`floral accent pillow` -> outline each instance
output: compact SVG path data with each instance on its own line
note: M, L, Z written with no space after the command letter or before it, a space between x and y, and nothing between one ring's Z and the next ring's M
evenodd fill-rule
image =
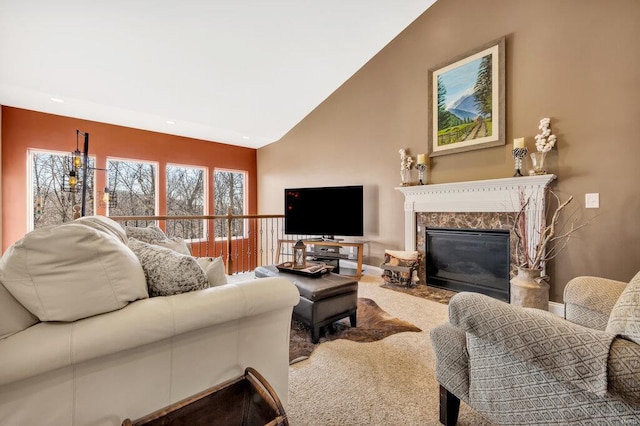
M150 297L171 295L208 288L209 284L206 274L195 258L178 253L171 249L147 243L133 238L129 238L129 247L136 255L140 261L146 278Z
M607 332L614 333L634 342L640 345L640 271L632 279L626 287L615 304L611 312L606 329Z

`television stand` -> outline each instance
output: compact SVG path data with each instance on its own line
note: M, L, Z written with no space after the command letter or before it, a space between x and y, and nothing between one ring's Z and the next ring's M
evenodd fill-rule
M363 251L364 243L360 242L328 241L305 240L304 242L307 247L307 256L312 257L317 260L325 260L337 263L337 268L336 273L338 273L340 259L349 259L349 254L340 253L341 247L354 247L358 250L356 260L357 264L355 274L340 274L343 275L354 276L359 280L362 275ZM281 263L280 256L282 253L282 245L289 245L293 246L297 240L278 240L275 259L277 264Z

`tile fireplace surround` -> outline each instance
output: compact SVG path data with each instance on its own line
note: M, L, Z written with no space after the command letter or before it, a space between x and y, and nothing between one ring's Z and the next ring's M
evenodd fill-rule
M544 217L545 190L557 176L548 173L548 175L530 176L462 182L401 187L395 188L404 194L405 198L404 206L405 220L404 232L405 250L419 250L425 255L425 235L427 227L458 229L510 229L521 206L521 199L531 199L525 212L527 221L530 251L538 244L539 236L537 231ZM511 269L515 271L515 238L512 232L510 237L511 257ZM420 266L420 278L424 283L425 267L424 260Z

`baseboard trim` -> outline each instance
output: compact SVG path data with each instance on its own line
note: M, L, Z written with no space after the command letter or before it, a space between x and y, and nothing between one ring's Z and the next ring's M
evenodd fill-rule
M549 302L549 306L548 311L563 318L564 318L565 307L563 303L553 302Z

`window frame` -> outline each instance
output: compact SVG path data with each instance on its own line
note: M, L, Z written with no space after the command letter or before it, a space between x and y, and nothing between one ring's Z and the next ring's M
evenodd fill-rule
M113 188L111 185L109 173L109 165L110 161L129 162L147 164L149 164L155 167L155 176L156 176L154 188L154 214L151 216L159 216L159 169L160 169L158 161L148 160L143 160L128 158L107 156L105 157L106 173L107 173L106 180L106 184L111 190L115 191L115 185ZM109 206L106 206L106 216L110 216L111 212ZM140 214L135 215L138 216L144 216L146 215ZM157 224L157 220L153 221Z
M212 174L213 181L214 213L215 215L215 203L217 195L215 175L217 172L238 173L243 175L243 197L242 205L243 215L245 215L248 208L248 180L249 172L246 170L232 169L228 168L214 167ZM243 223L242 230L243 228L242 236L238 235L231 236L231 240L248 239L248 227L249 219L243 219ZM214 233L214 241L223 241L229 237L216 237Z
M202 171L203 175L203 211L202 216L207 216L209 209L209 183L208 172L209 168L205 166L198 166L189 164L169 163L165 163L165 215L170 218L168 207L169 202L168 185L168 170L170 167L183 168L198 169ZM195 238L183 239L189 243L198 243L207 241L209 233L208 224L208 220L203 219L203 236L200 238Z
M27 233L35 230L34 214L35 204L35 198L33 176L34 171L33 162L33 154L40 154L55 155L63 157L68 157L72 154L67 151L63 151L37 148L27 148L26 163L26 168L27 206ZM93 180L92 193L86 195L90 195L92 199L92 209L95 215L96 213L97 203L96 180L96 174L95 171L92 175ZM89 155L88 160L93 162L94 166L96 163L96 155Z

